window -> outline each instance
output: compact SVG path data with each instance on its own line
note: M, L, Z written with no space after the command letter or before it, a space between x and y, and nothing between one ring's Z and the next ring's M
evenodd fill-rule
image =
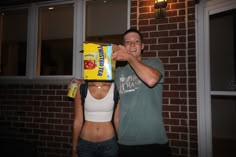
M72 75L72 67L73 45L73 6L71 3L66 5L62 5L46 7L41 7L39 10L39 25L38 46L39 48L37 58L38 56L37 69L37 76L46 75Z
M98 0L96 1L87 1L86 6L86 29L85 40L89 42L97 42L104 43L121 44L122 42L122 34L126 31L128 26L129 26L129 15L130 15L129 11L130 1L128 0ZM117 61L116 66L123 66L124 62L118 62Z
M128 1L126 0L108 0L106 1L102 0L98 0L96 1L87 1L86 6L86 41L104 42L107 43L120 44L122 35L126 30L128 25Z
M82 79L82 53L78 53L82 50L82 45L83 41L94 41L118 44L121 39L121 34L127 29L129 18L129 9L130 0L109 0L105 1L101 0L92 1L88 0L70 0L66 1L60 0L42 2L37 2L30 4L5 8L0 8L2 14L0 20L0 79L12 77L12 78L21 77L19 78L41 79L48 78L52 79L77 77ZM118 22L120 26L116 26Z
M0 29L0 66L1 64L0 71L0 76L22 76L26 75L26 55L27 41L26 43L27 37L27 15L28 17L27 9L22 9L18 10L14 10L1 12L1 16L0 23L1 24Z

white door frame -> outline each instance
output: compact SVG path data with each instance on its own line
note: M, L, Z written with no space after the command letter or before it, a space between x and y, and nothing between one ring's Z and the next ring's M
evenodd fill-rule
M236 0L200 0L199 4L196 5L196 61L197 67L196 71L197 75L197 102L198 124L198 141L199 157L213 157L212 148L212 132L211 111L211 99L210 76L210 48L209 43L210 45L209 38L209 17L214 14L222 12L236 8Z

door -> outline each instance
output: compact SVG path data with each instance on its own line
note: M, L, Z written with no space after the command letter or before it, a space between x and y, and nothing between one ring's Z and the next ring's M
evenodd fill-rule
M236 86L235 82L236 76L236 62L235 58L236 50L235 46L236 44L236 38L235 34L236 22L235 18L236 2L235 0L210 0L206 1L201 1L197 6L196 12L197 18L197 73L198 101L198 126L199 148L199 157L235 156L236 140Z
M235 61L236 55L236 9L231 9L229 10L210 15L209 21L210 35L210 80L211 84L210 88L211 100L211 104L212 136L212 141L213 157L232 156L236 156L236 96L235 92L236 90L236 59Z

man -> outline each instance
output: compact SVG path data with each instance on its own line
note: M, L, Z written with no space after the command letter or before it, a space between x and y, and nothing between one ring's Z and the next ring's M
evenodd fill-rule
M142 59L142 55L144 47L142 34L138 30L130 28L123 35L123 46L119 44L119 50L113 53L112 58L117 61L127 61L127 65L123 67L119 67L116 69L115 80L120 96L120 104L118 112L115 115L115 121L118 134L118 139L119 149L118 153L119 157L146 156L170 157L170 150L168 146L168 142L162 117L162 84L164 80L164 68L160 60L156 58Z

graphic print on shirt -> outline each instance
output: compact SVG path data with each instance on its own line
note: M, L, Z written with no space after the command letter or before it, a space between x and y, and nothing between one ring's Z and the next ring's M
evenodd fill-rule
M141 82L137 76L135 75L131 75L127 76L122 76L120 79L120 90L119 88L120 94L122 94L132 92L136 90L137 88L138 90L138 88L141 83Z

